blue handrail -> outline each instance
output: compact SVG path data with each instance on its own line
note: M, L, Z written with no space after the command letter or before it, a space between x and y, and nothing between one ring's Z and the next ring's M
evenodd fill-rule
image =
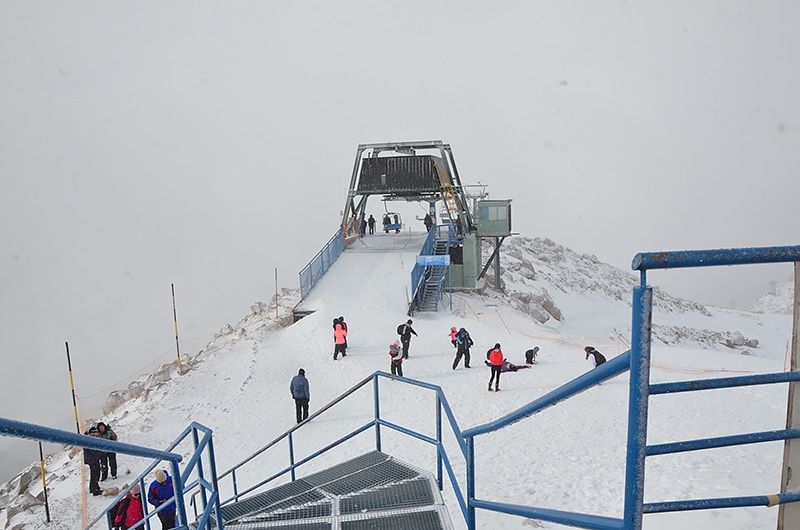
M165 451L121 442L102 439L5 418L0 418L0 435L75 446L154 459L152 463L104 510L86 527L91 528L100 521L105 519L110 530L113 525L108 511L138 484L143 492L147 491L145 478L164 460L170 464L176 509L176 529L189 529L184 498L196 488L203 489L204 509L201 520L193 528L200 530L214 528L223 528L215 479L216 471L211 430L194 421ZM173 451L191 433L193 437L194 449L182 472L179 466L184 456ZM207 455L210 466L211 483L204 476L201 458L203 454ZM148 527L151 518L170 503L165 503L159 508L151 512L143 502ZM197 476L196 480L187 484L193 473ZM212 524L211 518L214 513L218 514ZM202 433L202 438L198 437L198 433ZM210 497L205 495L211 493Z
M329 269L342 253L344 249L344 241L341 227L306 266L299 273L301 296L302 300L307 296L310 291Z
M800 380L796 372L788 374L762 374L750 376L664 383L649 385L650 369L653 291L647 284L647 270L714 266L774 263L795 263L795 271L800 260L800 246L767 247L638 253L632 260L632 269L640 271L640 286L633 288L632 331L630 369L628 433L628 445L626 461L624 518L624 530L639 530L642 526L643 514L662 512L763 505L767 506L800 501L800 493L792 492L760 496L686 500L670 502L644 503L645 459L649 456L770 441L797 439L800 435L798 429L785 429L654 445L647 446L647 420L650 395L700 390L793 382Z

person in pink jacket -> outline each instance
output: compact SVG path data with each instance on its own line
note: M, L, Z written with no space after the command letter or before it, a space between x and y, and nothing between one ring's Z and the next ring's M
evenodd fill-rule
M335 324L334 336L335 342L335 346L333 359L337 361L338 354L341 353L342 357L346 357L346 340L347 332L344 326L337 320L338 324Z
M449 334L451 341L452 345L457 348L457 334L458 332L456 327L451 327L450 333Z

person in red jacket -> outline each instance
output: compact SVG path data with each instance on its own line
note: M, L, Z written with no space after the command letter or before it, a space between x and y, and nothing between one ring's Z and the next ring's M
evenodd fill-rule
M492 383L495 382L494 390L499 392L499 383L502 366L504 360L504 356L499 343L496 343L494 347L488 350L486 356L491 366L491 376L488 385L488 390L492 392Z
M120 503L114 522L115 527L124 530L132 529L135 530L142 530L144 527L144 510L141 497L141 487L137 483ZM132 527L135 523L140 523L137 527Z

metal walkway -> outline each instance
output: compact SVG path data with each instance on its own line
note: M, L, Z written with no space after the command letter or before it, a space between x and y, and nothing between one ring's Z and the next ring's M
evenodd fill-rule
M453 530L450 517L432 476L381 452L373 451L323 471L304 477L222 508L222 515L226 529L247 530L272 529L299 530L399 530L412 528L416 530Z

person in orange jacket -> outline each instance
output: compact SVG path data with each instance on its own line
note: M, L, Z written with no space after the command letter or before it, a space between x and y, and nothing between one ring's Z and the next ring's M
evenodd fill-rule
M492 392L492 383L495 382L495 392L499 391L499 383L502 366L504 360L504 356L499 343L496 343L494 347L488 350L486 356L491 366L491 376L488 385L488 390Z
M341 353L342 357L346 357L346 340L347 332L343 324L336 318L334 326L335 330L334 332L335 346L333 359L337 361L338 354Z

